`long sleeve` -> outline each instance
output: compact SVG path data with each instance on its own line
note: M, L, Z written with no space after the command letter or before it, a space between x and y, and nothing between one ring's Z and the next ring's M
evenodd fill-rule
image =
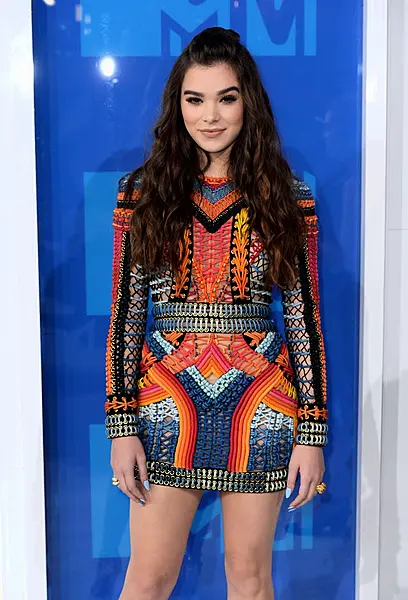
M116 207L113 212L113 230L112 300L106 351L106 401L105 406L106 418L105 422L107 438L137 435L137 379L146 327L149 286L148 276L142 265L130 268L131 250L129 225L134 203L139 194L136 183L132 200L124 201L124 192L128 175L120 180Z
M315 209L315 202L308 186L302 182L295 181L294 187L297 201L303 211L307 228L306 242L297 256L297 278L293 287L282 291L282 300L285 332L292 364L295 372L299 403L298 408L298 420L296 436L296 443L301 445L322 446L327 445L327 418L326 359L319 304L318 249L318 219Z

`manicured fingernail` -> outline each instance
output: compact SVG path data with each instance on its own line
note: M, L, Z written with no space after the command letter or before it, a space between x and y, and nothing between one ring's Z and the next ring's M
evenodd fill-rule
M143 507L145 507L146 504L141 502L140 500L139 502L135 503Z
M286 498L289 498L292 492L292 489L288 487L287 486L286 493Z
M144 504L146 504L146 500L143 498L141 498L138 500Z
M289 507L288 510L288 512L292 512L292 511L296 510L296 507Z
M148 480L145 480L143 483L144 486L147 491L150 491L150 484Z

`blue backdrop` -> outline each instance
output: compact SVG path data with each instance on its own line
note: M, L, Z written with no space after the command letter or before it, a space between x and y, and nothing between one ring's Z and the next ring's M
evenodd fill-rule
M34 0L34 30L38 203L46 476L49 599L57 600L117 599L129 555L127 498L110 485L109 442L104 438L105 348L109 316L112 250L111 220L118 178L142 162L144 149L149 147L150 131L158 112L160 95L174 59L195 33L211 25L235 28L257 60L271 99L288 157L295 171L315 189L321 229L320 248L321 307L328 362L328 399L330 415L330 445L325 449L327 493L290 515L285 502L276 533L274 568L277 600L351 600L354 596L355 514L359 296L362 0L344 0L340 3L309 0L83 0L82 4L59 0L51 7L42 0ZM201 600L226 598L220 506L217 494L206 492L193 525L180 579L172 598ZM274 309L279 323L280 297L276 295Z

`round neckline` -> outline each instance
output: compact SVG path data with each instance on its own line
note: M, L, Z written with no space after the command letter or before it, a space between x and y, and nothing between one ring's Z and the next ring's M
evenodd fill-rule
M232 178L229 176L225 176L221 177L205 175L205 173L202 177L204 181L211 181L215 182L224 181L232 181Z

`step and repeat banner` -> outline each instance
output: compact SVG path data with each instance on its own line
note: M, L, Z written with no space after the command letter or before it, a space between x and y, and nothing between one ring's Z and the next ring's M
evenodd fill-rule
M141 163L149 147L152 127L158 114L162 89L175 58L195 34L207 27L217 25L237 30L258 63L275 112L288 159L296 173L307 181L315 192L321 229L319 257L322 319L327 348L330 443L325 450L327 493L290 515L285 501L276 532L274 571L277 598L287 600L350 600L354 599L356 522L355 501L357 466L358 355L361 168L362 1L325 2L314 0L86 0L79 5L71 0L33 0L33 20L36 79L35 92L45 451L49 599L57 600L117 599L129 557L128 499L111 485L110 444L104 435L105 351L110 305L113 231L111 225L118 178ZM171 598L201 600L226 598L220 501L216 493L206 492L194 521L179 581ZM280 295L276 291L273 310L281 327Z

